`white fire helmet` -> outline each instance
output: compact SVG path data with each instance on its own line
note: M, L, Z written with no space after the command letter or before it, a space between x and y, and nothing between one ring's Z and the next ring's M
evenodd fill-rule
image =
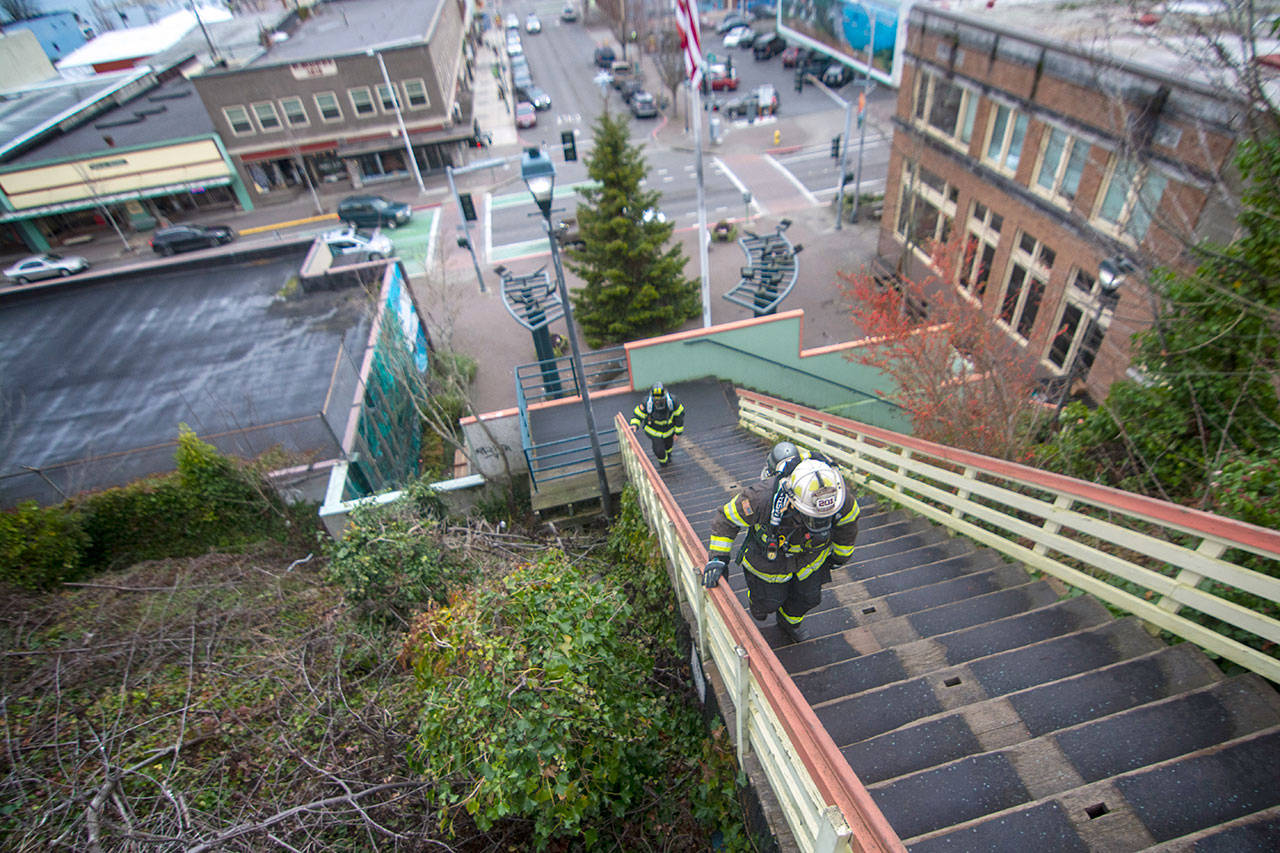
M819 519L830 520L845 503L846 489L843 478L830 464L810 459L799 463L792 472L788 482L792 505L808 519Z

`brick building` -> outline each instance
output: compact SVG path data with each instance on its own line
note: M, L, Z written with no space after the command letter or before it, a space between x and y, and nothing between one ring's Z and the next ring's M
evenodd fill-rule
M1205 238L1228 240L1235 223L1228 177L1244 104L1224 92L1155 66L1118 59L1114 52L1082 49L1042 28L1035 34L992 22L995 15L967 15L924 5L911 8L879 246L880 258L913 279L926 271L931 243L952 240L962 258L955 286L1036 359L1046 376L1084 378L1089 395L1098 400L1128 369L1131 334L1150 325L1153 314L1143 275L1155 265L1186 265L1185 246ZM1127 273L1119 290L1109 294L1103 286L1115 270Z
M207 72L191 79L255 201L311 181L316 183L345 182L356 188L411 174L415 162L420 174L442 170L474 135L465 28L468 9L464 0L333 0L315 5L283 32L264 37L271 43L261 55L245 64ZM404 135L408 135L414 161L407 156Z

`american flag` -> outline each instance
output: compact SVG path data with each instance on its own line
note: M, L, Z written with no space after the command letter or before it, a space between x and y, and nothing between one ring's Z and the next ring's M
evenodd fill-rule
M680 32L686 67L690 81L695 87L699 85L702 76L703 56L700 37L697 0L674 0L676 21Z

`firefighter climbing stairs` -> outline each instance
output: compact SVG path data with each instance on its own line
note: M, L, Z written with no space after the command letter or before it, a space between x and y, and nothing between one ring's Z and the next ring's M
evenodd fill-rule
M804 619L805 641L788 644L771 620L758 629L904 846L913 851L989 851L1280 850L1280 697L1271 681L1233 666L1231 676L1189 641L1170 645L1132 616L1116 615L1097 601L926 519L864 494L853 561L835 571L819 606ZM731 390L709 381L672 386L690 412L674 463L660 473L663 483L702 542L706 541L711 519L737 487L757 479L770 443L739 426ZM746 592L741 567L732 566L729 585L744 608Z

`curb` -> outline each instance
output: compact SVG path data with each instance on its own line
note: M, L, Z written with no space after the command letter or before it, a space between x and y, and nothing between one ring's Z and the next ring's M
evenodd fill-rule
M236 232L240 235L246 235L281 229L337 219L337 213L330 213L293 220L241 229Z

